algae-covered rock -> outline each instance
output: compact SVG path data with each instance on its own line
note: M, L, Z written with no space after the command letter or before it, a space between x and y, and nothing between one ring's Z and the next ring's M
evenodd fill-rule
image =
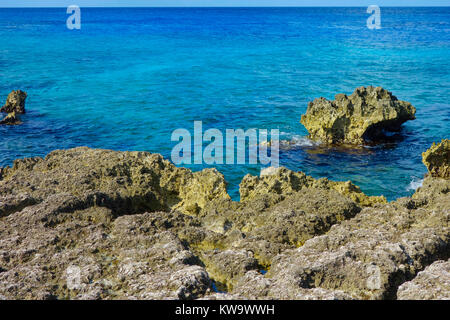
M226 192L226 184L221 174L212 168L194 173L187 169L178 168L157 154L77 148L52 152L47 157L16 160L11 168L0 169L0 297L7 299L372 299L395 298L399 286L411 280L434 261L448 259L450 255L450 180L428 176L414 196L389 203L368 197L349 182L333 182L326 179L316 179L282 168L264 170L261 177L247 176L241 183L241 202L232 201Z
M10 113L1 120L0 121L0 125L17 125L22 124L22 123L18 115L14 111Z
M241 202L262 196L273 195L274 198L283 198L294 193L298 192L303 189L312 188L318 189L335 190L341 194L351 199L362 206L370 206L377 203L386 203L386 199L382 196L368 196L363 193L360 188L354 185L350 181L342 182L331 181L325 178L319 179L315 179L301 172L295 172L280 166L280 168L268 168L258 177L249 175L245 176L240 185L240 190Z
M223 289L231 291L236 280L242 278L249 270L258 270L258 262L254 257L253 251L245 250L239 250L236 249L232 250L214 250L205 252L201 256L202 261L205 263L206 268L211 276L216 281L216 285L219 284Z
M302 116L301 121L308 131L311 139L320 141L330 144L348 144L357 145L362 144L367 141L375 141L382 135L384 130L391 131L398 131L404 122L415 119L415 108L408 102L398 100L392 93L380 87L374 87L370 86L357 88L350 96L343 94L339 94L335 96L335 100L331 101L324 98L318 98L308 104L307 112Z
M61 150L52 152L44 159L39 158L19 160L15 161L13 167L4 170L0 184L0 194L7 194L26 193L37 199L44 199L52 194L64 192L77 196L95 192L96 201L105 205L115 211L125 210L131 213L144 210L155 211L175 207L182 211L186 208L193 206L201 207L212 198L221 199L229 199L226 189L226 184L222 175L215 170L211 169L195 173L183 168L178 168L158 154L152 154L144 152L116 152L108 150L96 150L82 147L65 151Z
M426 166L430 174L434 177L439 177L449 179L450 177L450 140L444 139L441 143L437 144L435 143L425 152L422 155L423 162Z
M25 102L27 97L27 93L21 90L16 90L11 92L8 96L5 104L0 110L0 112L11 113L24 114L25 112Z
M267 297L279 299L296 299L299 289L321 288L328 290L339 290L357 299L395 299L398 286L412 279L422 270L434 261L441 259L447 259L450 255L450 196L446 193L440 193L427 204L418 204L414 210L404 200L371 208L366 208L353 218L334 225L325 235L312 238L298 249L285 251L273 259L268 276L271 280L271 284L267 291Z

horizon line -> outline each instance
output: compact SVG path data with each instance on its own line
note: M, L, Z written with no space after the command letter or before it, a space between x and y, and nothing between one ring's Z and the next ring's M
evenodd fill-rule
M81 8L366 8L367 6L309 6L301 6L295 5L292 6L288 5L274 6L93 6L88 5L84 6L78 6ZM433 5L425 6L403 5L398 6L379 6L385 8L446 8L450 7L450 5ZM8 9L37 8L46 8L53 9L66 8L69 6L20 6L16 7L10 6L12 7L0 7L0 9Z

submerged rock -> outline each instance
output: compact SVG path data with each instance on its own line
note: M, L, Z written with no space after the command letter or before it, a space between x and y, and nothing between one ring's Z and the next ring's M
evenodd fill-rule
M431 148L422 154L423 162L426 166L430 174L434 177L439 177L443 178L450 179L450 140L445 139L439 144L434 143Z
M21 90L15 90L17 91L12 91L8 96L5 104L0 110L0 112L10 113L15 112L18 114L24 114L25 112L25 102L27 97L27 93Z
M396 297L399 286L414 279L418 273L437 260L447 260L450 256L450 180L429 176L413 197L386 203L384 198L368 197L349 182L335 182L324 179L318 180L284 168L263 170L261 177L246 176L241 183L241 202L232 201L226 191L226 183L221 174L212 168L194 173L187 169L177 167L157 154L76 148L51 152L47 157L16 160L12 167L0 168L0 296L9 299L382 299Z
M22 124L22 123L19 117L16 113L17 112L12 112L8 114L4 119L0 120L0 125L17 125Z
M368 141L376 141L383 135L383 131L398 131L403 123L409 120L414 120L416 109L408 102L398 100L392 93L380 87L374 87L370 86L357 88L350 96L343 94L336 94L334 102L323 98L318 98L308 104L308 108L306 114L302 116L301 121L308 131L311 139L320 141L329 144L346 144L357 145L362 144Z

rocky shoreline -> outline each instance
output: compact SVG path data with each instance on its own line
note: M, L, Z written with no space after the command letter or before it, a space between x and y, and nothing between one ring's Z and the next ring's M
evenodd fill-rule
M11 168L0 168L0 299L450 299L450 289L448 281L450 250L449 142L445 140L424 154L424 160L431 172L414 195L388 203L383 197L368 197L350 182L336 182L325 179L314 179L302 173L282 168L265 169L259 177L247 175L240 184L241 201L230 200L223 175L213 168L198 172L176 167L160 155L143 152L126 152L81 148L54 151L45 157L16 160Z

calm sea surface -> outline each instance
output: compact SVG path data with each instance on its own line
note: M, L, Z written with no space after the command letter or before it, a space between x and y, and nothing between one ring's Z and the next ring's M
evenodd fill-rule
M120 150L141 150L160 153L168 158L176 143L171 141L171 132L179 127L193 131L193 120L203 121L204 129L250 128L279 129L283 139L296 141L295 145L280 154L280 165L318 177L326 177L336 180L351 180L370 195L386 195L390 200L411 194L427 170L421 162L421 154L434 142L450 136L450 8L381 8L382 30L368 30L366 8L220 8L146 9L140 8L82 9L82 30L74 31L66 29L67 9L57 9L0 9L0 100L4 100L11 90L19 88L28 91L27 107L29 111L23 118L25 124L14 127L0 126L0 165L10 165L15 158L44 155L54 149L68 148L82 145ZM390 90L400 99L410 101L417 109L417 120L406 123L402 133L393 137L393 142L357 152L329 151L313 149L305 138L307 132L299 122L308 102L317 97L333 98L336 93L352 93L355 88L364 85L380 85ZM260 166L219 165L218 169L225 174L231 195L237 199L239 182L246 173L259 174ZM203 167L191 165L191 169L198 170Z

